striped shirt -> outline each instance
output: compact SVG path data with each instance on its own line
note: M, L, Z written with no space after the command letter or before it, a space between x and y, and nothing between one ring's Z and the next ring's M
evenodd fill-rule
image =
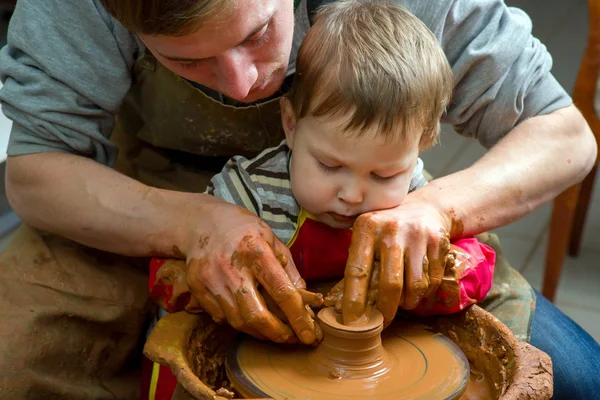
M245 208L261 218L270 227L281 242L288 243L294 234L301 208L293 196L290 181L289 164L291 153L284 139L279 146L267 149L256 157L250 160L242 156L235 156L228 161L221 172L212 178L206 192L225 201ZM427 182L423 174L423 161L419 158L414 170L409 188L409 192L424 186Z

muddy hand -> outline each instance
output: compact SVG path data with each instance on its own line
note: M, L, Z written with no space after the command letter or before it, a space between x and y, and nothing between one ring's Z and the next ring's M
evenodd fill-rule
M362 316L366 308L374 262L376 258L380 261L380 282L376 305L383 315L386 326L391 322L400 306L406 309L415 308L423 297L435 291L440 284L444 273L445 259L450 247L448 223L436 209L421 202L412 202L410 193L401 205L395 208L361 215L354 224L352 240L345 272L344 292L342 304L343 323L350 324Z
M218 205L210 215L214 217L214 223L209 230L204 230L196 233L187 249L187 283L194 300L217 321L228 321L231 326L261 339L265 338L277 342L296 342L298 337L304 344L313 344L316 340L316 325L311 312L305 307L306 299L305 284L294 265L289 250L276 237L268 226L253 214L244 209L225 203ZM272 313L257 289L260 283L286 317L292 328Z
M342 313L343 305L343 298L345 287L345 279L343 279L335 285L327 294L324 300L324 305L328 307L334 307L337 313ZM380 265L378 261L374 261L373 271L369 282L369 286L366 304L369 306L373 306L376 304L379 292L380 279L379 281L380 273Z

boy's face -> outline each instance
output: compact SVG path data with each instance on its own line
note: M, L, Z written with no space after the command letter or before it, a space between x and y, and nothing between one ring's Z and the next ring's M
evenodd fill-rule
M165 36L139 35L140 38L156 58L170 70L185 78L205 86L238 101L251 102L271 96L281 85L287 72L292 43L294 27L293 0L242 0L233 9L232 16L221 20L207 22L199 31L183 37Z
M346 120L342 118L325 120L308 117L295 121L290 107L285 105L282 109L283 122L289 148L293 149L291 164L291 182L293 194L299 204L321 221L334 228L351 228L358 215L372 211L392 208L399 205L407 194L419 152L419 141L420 135L415 132L405 135L407 139L386 140L383 135L377 136L373 127L359 137L350 136L341 129Z

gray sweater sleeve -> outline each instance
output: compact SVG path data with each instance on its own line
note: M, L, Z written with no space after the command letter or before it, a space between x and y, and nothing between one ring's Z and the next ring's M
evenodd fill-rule
M530 19L522 10L507 7L502 0L399 0L404 5L424 22L433 32L441 43L453 71L455 82L452 102L443 121L452 124L457 132L465 136L477 138L482 145L489 149L520 122L533 116L545 114L572 104L571 98L551 74L552 59L545 46L537 39L532 36L532 24Z
M4 83L0 96L3 112L14 122L9 142L8 152L10 156L51 151L75 153L91 158L105 165L113 165L118 149L109 141L114 121L114 115L131 85L131 72L139 46L136 38L111 17L95 0L19 0L9 26L8 43L0 52L0 78Z

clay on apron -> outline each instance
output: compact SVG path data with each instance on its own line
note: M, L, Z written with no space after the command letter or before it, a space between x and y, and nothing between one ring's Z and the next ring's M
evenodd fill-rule
M152 186L196 192L202 192L211 176L218 172L230 156L239 155L251 158L266 148L277 145L284 137L281 121L279 96L258 104L237 106L220 103L189 82L169 70L156 60L147 50L135 64L133 85L124 102L116 119L116 126L111 140L119 146L119 156L114 168Z

